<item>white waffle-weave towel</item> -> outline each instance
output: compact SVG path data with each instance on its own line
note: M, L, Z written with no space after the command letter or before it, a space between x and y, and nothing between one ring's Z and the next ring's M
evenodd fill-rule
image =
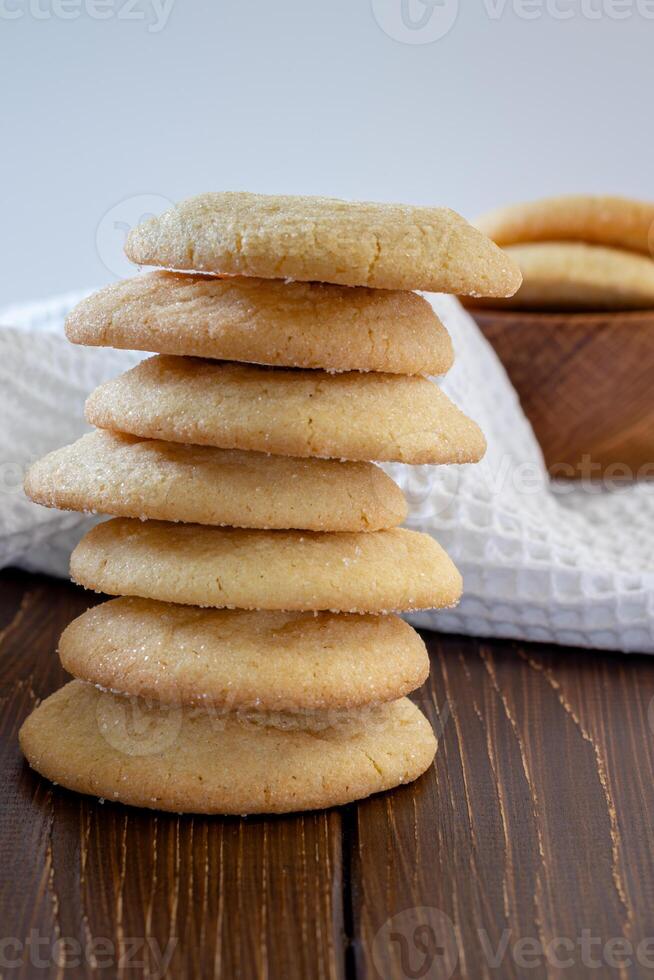
M482 464L466 467L387 467L406 492L411 505L410 526L433 534L452 556L464 575L465 596L456 610L419 614L410 618L419 626L474 635L510 637L628 651L654 652L654 485L645 483L611 491L588 485L550 484L537 443L502 366L469 315L452 297L432 296L431 301L452 335L458 360L441 387L484 428L490 448ZM78 437L86 428L82 412L84 398L96 385L134 364L142 354L71 346L63 337L63 317L82 294L5 310L0 318L0 379L0 567L10 564L66 576L69 553L93 520L84 516L47 510L27 501L21 493L22 474L33 459Z

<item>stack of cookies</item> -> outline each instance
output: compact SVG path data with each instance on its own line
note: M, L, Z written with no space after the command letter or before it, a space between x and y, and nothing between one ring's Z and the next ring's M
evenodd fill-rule
M87 401L86 416L96 430L33 465L26 479L27 494L45 506L115 515L86 534L71 556L71 577L86 588L119 596L84 613L65 630L58 647L63 665L76 679L39 705L21 729L22 750L35 770L71 789L146 807L202 813L284 812L342 804L415 779L430 765L437 747L428 721L406 696L423 683L429 670L423 641L396 612L454 605L461 594L461 579L450 559L431 537L399 528L407 513L403 494L374 462L473 463L485 452L484 436L425 375L445 373L453 361L450 339L428 303L414 289L500 297L519 288L519 270L492 242L449 210L236 194L208 194L189 200L134 229L125 251L135 263L168 268L115 284L79 304L67 322L67 335L75 343L159 352L120 377L98 388Z

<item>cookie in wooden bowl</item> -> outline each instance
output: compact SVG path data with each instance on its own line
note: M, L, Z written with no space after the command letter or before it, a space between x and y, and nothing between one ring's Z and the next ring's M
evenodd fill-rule
M511 299L464 300L505 366L541 446L548 467L553 475L577 478L634 479L654 475L654 407L651 392L654 369L654 257L654 203L613 196L571 195L512 205L479 217L476 224L520 264L524 283Z

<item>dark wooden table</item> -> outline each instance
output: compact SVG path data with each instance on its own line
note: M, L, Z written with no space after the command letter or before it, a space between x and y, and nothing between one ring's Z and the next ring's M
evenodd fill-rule
M0 977L42 977L325 978L644 977L654 976L654 659L426 634L432 658L432 677L416 699L442 733L435 766L418 784L338 810L285 818L211 819L148 813L76 796L39 779L23 764L16 741L17 728L31 708L66 679L54 652L61 628L95 599L69 584L16 572L0 574L2 785L0 879Z

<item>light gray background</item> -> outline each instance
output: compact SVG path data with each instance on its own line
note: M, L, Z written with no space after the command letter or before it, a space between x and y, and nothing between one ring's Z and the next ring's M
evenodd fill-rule
M0 0L0 67L3 149L0 160L2 194L0 306L108 281L128 271L119 257L126 226L163 202L208 189L246 189L450 205L468 216L501 202L562 191L613 191L653 198L652 84L654 80L654 1L645 0L459 0L458 18L446 35L429 43L428 33L456 12L457 0L444 0L421 31L414 24L429 11L420 0L406 0L414 28L402 26L400 0L174 0L167 21L152 5L157 1L125 0Z

